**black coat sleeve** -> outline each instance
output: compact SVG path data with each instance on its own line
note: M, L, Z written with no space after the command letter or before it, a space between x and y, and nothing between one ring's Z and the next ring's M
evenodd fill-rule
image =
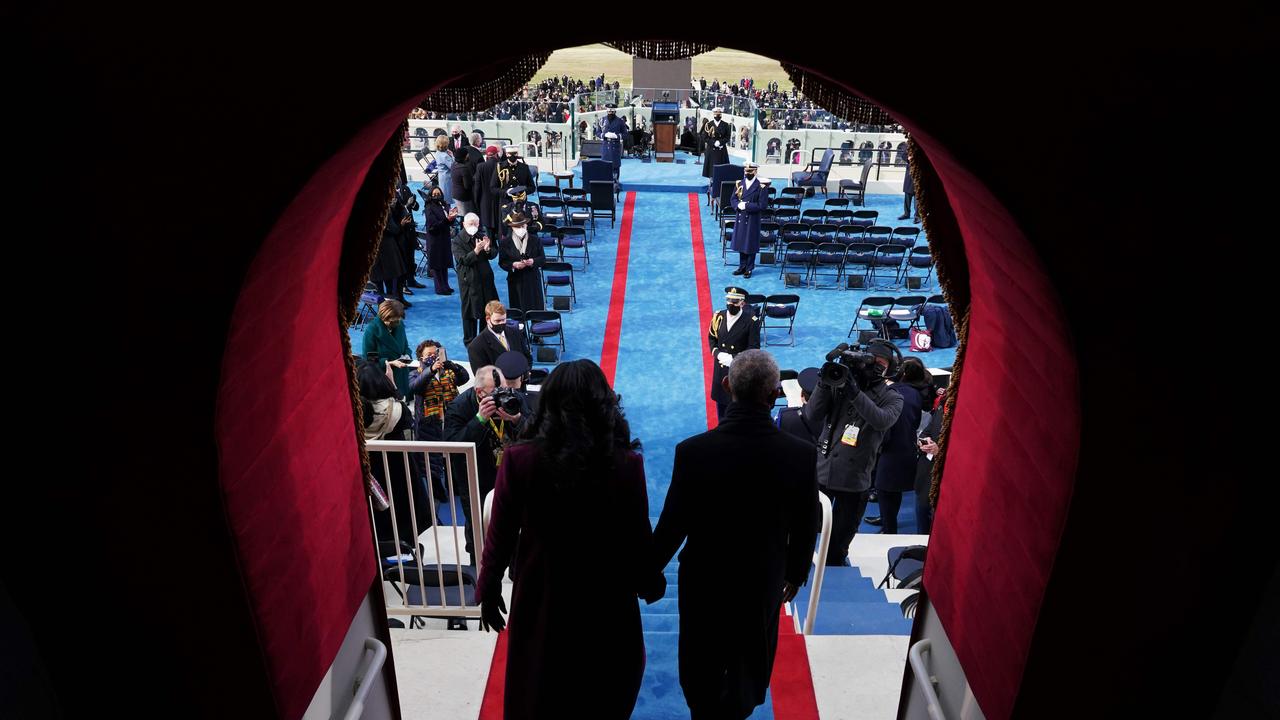
M786 566L784 576L789 583L798 587L806 583L816 541L819 508L816 469L816 447L807 447L801 457L796 462L797 477L788 498L787 517L788 540L786 554Z
M688 462L687 453L682 442L676 449L671 481L660 517L653 538L653 563L656 570L660 572L670 561L687 536L689 527L688 474L685 469Z
M866 421L867 425L877 430L886 431L895 424L902 411L904 402L900 394L891 390L885 393L885 401L883 407L877 405L875 401L865 392L858 393L853 399L854 408L862 418Z

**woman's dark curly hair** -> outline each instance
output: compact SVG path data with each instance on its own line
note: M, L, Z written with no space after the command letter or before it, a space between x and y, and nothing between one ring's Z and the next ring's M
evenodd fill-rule
M631 439L629 425L620 407L620 398L611 389L603 372L593 361L583 359L559 364L541 386L538 412L532 430L530 442L539 448L542 466L555 478L555 486L559 490L572 488L599 474L606 474L612 471L620 451L641 449L639 441Z

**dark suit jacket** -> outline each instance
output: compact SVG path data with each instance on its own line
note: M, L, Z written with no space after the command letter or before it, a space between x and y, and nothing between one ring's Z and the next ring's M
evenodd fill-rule
M467 347L469 360L473 373L481 367L494 364L498 357L508 351L491 331L487 329L479 334ZM532 362L530 349L523 333L512 329L509 326L505 334L512 351L517 351L522 353Z
M817 488L815 470L816 448L779 430L766 409L733 404L717 428L685 440L677 446L671 483L654 536L655 566L662 569L680 546L679 588L681 684L691 704L726 697L742 703L740 718L764 700L776 648L784 580L801 586L807 579L816 537Z

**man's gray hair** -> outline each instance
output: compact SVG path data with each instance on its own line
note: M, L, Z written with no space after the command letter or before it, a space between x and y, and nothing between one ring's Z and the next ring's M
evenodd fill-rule
M498 373L498 385L506 380L500 369L493 365L486 365L476 370L474 376L477 389L490 389L498 386L494 384L494 373Z
M477 132L473 132L470 136L470 144L474 147L481 149L484 139L482 134Z
M780 379L779 369L775 361L769 353L762 350L752 349L738 353L731 362L728 373L730 390L735 400L742 402L772 405Z
M467 213L463 219L464 224L474 222L478 226L480 222L480 219L478 215L474 213Z

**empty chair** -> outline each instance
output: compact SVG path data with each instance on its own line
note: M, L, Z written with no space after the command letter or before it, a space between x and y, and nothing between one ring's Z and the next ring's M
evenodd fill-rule
M812 286L817 287L824 287L821 282L821 278L830 278L831 283L825 287L837 287L844 273L843 268L846 252L845 245L835 242L823 242L816 245L812 273Z
M776 199L772 200L771 204L776 208L781 209L799 209L801 205L801 198L793 196L783 196Z
M507 313L506 327L508 332L521 334L527 336L525 324L525 310L518 308L508 308Z
M826 223L833 224L838 226L851 224L854 211L846 209L834 209L828 211L826 218Z
M736 207L735 194L737 186L737 181L722 181L719 187L718 199L716 207L716 216L719 221L728 216L735 216L737 211Z
M846 224L838 227L835 239L837 242L841 242L847 244L864 241L864 228L860 226Z
M910 248L914 247L917 243L920 232L920 228L912 226L901 226L894 228L891 237L891 241L895 244L900 244Z
M895 298L894 306L888 314L889 319L897 321L900 326L909 327L919 327L923 307L928 300L924 295L915 295Z
M868 276L878 246L862 242L855 242L846 245L844 268L844 278L852 277L855 272L861 274L864 279Z
M598 217L609 217L612 229L616 220L616 202L612 183L607 181L591 181L590 186L590 206L593 220Z
M839 229L837 225L831 224L817 224L811 226L809 239L817 243L832 242L836 242L836 236Z
M586 269L590 262L586 238L586 229L581 227L563 227L558 229L559 249L558 256L561 260L566 262L579 259L583 261L582 270Z
M823 204L824 209L827 209L828 211L840 209L847 209L849 202L848 198L839 197L826 199Z
M569 262L546 262L541 269L543 286L543 294L549 303L553 297L570 297L571 305L576 305L576 288L574 280L574 268ZM557 289L558 293L551 293L550 289ZM568 288L567 296L562 290Z
M534 343L545 345L548 338L556 338L562 355L565 349L565 339L561 314L556 311L546 310L536 311L527 311L525 315L527 334Z
M777 241L780 228L777 222L767 221L761 223L760 244L760 252L774 252Z
M851 179L843 179L839 181L838 193L840 197L848 197L854 205L865 206L865 195L871 164L870 162L863 162L859 180L855 181Z
M807 241L785 242L779 277L785 276L789 269L793 271L802 270L801 282L807 284L813 261L813 254L816 248L814 243Z
M542 199L541 203L542 211L542 215L545 222L553 224L564 224L567 217L564 200L552 197Z
M825 222L827 212L823 209L818 209L811 208L802 211L800 222L811 225L820 224Z
M762 343L766 345L779 343L770 343L768 339L768 329L778 330L785 329L790 345L794 345L795 341L794 332L794 323L800 299L799 295L793 294L774 294L767 297L763 308ZM770 320L775 321L771 325Z
M799 223L787 223L781 226L781 241L785 243L808 240L810 232L809 226Z
M805 193L805 189L802 187L786 187L781 189L781 197L791 197L798 200L804 197Z
M565 206L568 216L567 221L570 226L579 225L586 227L590 227L592 236L594 235L595 225L591 201L583 199L581 200L565 200Z
M774 220L781 225L792 223L798 223L800 216L800 210L792 208L783 208L775 211L773 215Z
M878 219L878 211L872 210L861 210L853 212L852 219L849 224L857 225L863 227L870 227L875 225Z
M900 270L906 251L904 246L892 244L878 245L875 256L871 264L870 285L875 286L879 269L891 270L895 286L899 278Z
M557 198L562 199L559 188L555 185L538 185L536 189L537 194L540 200L545 201L546 199Z
M559 227L554 225L546 225L539 234L539 239L543 247L544 254L549 258L554 257L558 258L560 250L558 240L558 233Z
M585 188L565 188L560 191L560 195L565 201L574 200L581 200L586 198L588 194L588 190Z
M361 304L357 316L354 321L353 326L357 328L363 328L368 319L376 316L378 307L384 300L384 296L370 284L368 284L362 294L360 300Z
M886 296L869 296L862 300L856 312L855 317L847 337L852 336L855 330L858 330L859 323L864 321L879 333L883 337L887 338L882 321L887 319L894 305L895 298Z
M865 229L864 234L866 241L876 245L883 245L891 242L893 232L892 228L885 226L872 226Z
M822 159L819 163L809 163L804 171L792 172L791 177L791 184L796 187L805 188L811 187L822 190L824 197L827 193L827 185L831 166L834 159L834 151L829 148L824 151Z
M921 277L922 286L927 287L930 283L934 266L929 245L923 245L911 248L902 269L903 282L910 277ZM923 276L918 272L924 270Z

